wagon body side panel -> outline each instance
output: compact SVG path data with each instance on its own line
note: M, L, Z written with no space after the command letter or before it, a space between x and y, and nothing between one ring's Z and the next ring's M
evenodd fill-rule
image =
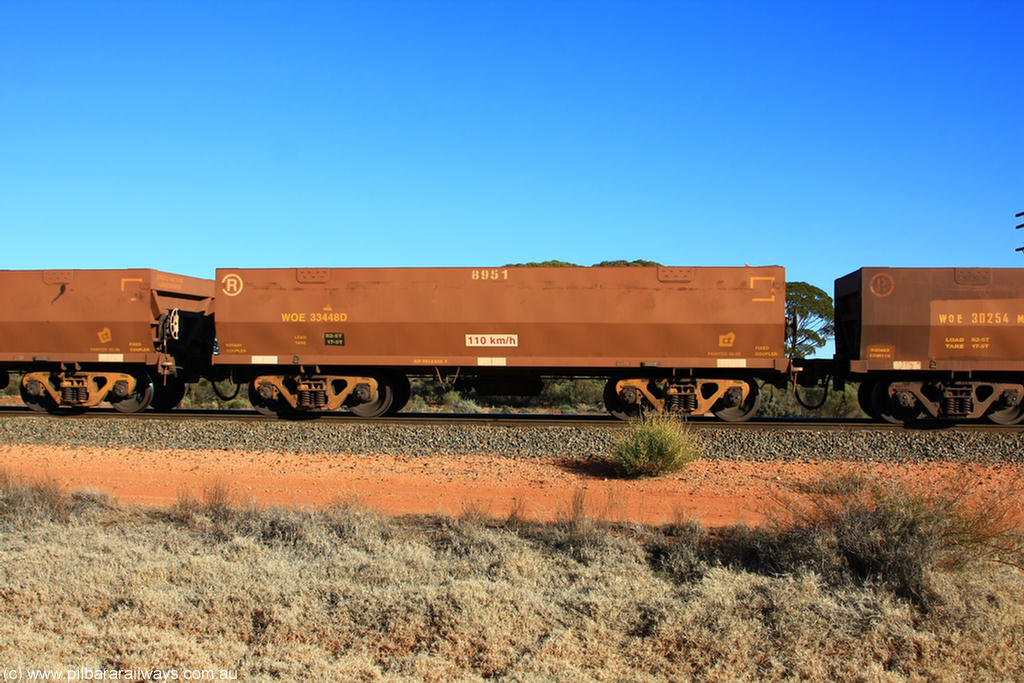
M513 366L537 368L726 367L776 368L783 363L784 271L779 267L741 268L509 268L311 269L220 269L217 273L218 294L216 316L220 353L215 363L234 365L270 363L375 366Z
M12 366L35 362L87 363L117 362L155 362L154 326L162 313L175 309L204 316L212 305L213 281L144 269L120 270L0 271L0 286L5 293L0 299L0 362Z

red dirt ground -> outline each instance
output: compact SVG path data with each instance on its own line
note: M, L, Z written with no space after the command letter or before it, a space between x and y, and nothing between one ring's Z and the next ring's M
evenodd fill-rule
M607 472L553 460L520 460L494 456L412 456L262 453L225 451L143 450L9 446L0 448L0 468L25 481L52 480L68 490L100 490L128 504L169 505L186 492L202 500L207 490L226 486L235 502L315 507L349 499L388 514L441 513L457 516L473 510L504 518L514 511L521 517L548 521L570 516L582 497L585 514L595 518L656 524L693 519L707 526L760 522L778 494L794 495L796 485L813 479L838 465L815 462L769 462L699 461L680 473L656 479L622 480L607 477ZM968 478L975 493L1018 487L1024 476L1024 466L931 463L927 464L871 466L876 475L913 481Z

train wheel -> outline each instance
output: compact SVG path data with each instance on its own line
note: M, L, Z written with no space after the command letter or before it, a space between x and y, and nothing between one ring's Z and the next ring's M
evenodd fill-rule
M254 381L247 383L247 393L249 402L256 411L267 416L276 416L287 413L289 406L279 398L271 399L267 399L260 395Z
M385 414L389 415L395 415L407 404L411 396L411 386L408 377L403 374L394 376L392 384L393 396L392 404Z
M859 386L857 396L859 405L862 411L872 419L877 421L881 419L874 406L872 397L875 381L870 379L864 379Z
M365 418L371 418L378 417L388 414L394 402L395 396L395 391L390 381L383 378L377 378L378 388L376 396L367 402L351 406L348 408L351 413L357 416Z
M38 412L46 412L53 413L58 411L58 405L38 380L29 380L27 387L25 382L20 384L19 389L21 398L25 405L31 409Z
M1004 425L1014 425L1024 421L1024 405L1016 405L997 410L990 411L985 415L985 419L995 424Z
M155 393L153 382L146 372L139 372L133 376L136 378L136 386L133 393L120 400L112 401L112 406L118 411L124 413L135 413L143 410L150 405Z
M603 397L606 408L611 415L621 420L627 420L636 419L642 416L642 409L640 405L636 404L629 405L623 402L616 391L617 379L609 379L605 387Z
M757 382L751 379L746 381L748 388L748 393L746 399L739 405L712 411L718 419L728 422L742 422L750 419L758 410L760 403L760 396ZM729 389L732 391L739 389Z
M160 412L170 411L179 405L183 398L186 392L186 383L177 377L167 377L165 381L157 381L154 385L154 394L150 404L153 409Z
M920 407L916 403L912 406L899 406L889 393L890 382L883 380L877 382L872 389L872 405L875 412L880 419L893 424L905 424L913 421L920 415Z

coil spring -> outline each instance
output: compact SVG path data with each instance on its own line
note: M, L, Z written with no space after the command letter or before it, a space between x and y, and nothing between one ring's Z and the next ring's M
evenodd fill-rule
M67 404L83 403L87 401L88 397L88 389L85 387L80 387L68 386L62 388L62 401Z
M298 393L298 401L299 405L307 407L321 407L326 406L327 402L326 392L322 390L300 390Z
M945 415L952 416L966 415L972 412L973 408L973 399L969 396L945 396L942 401L943 411Z
M690 413L697 409L697 402L696 395L691 393L678 393L668 395L666 399L666 410L673 412L681 412Z

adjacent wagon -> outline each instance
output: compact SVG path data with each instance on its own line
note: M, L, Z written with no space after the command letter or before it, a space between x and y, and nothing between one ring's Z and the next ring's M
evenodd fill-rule
M836 348L835 371L838 378L860 382L860 405L869 415L898 423L922 418L975 419L983 417L1000 424L1019 423L1024 417L1024 269L974 268L863 268L835 281Z
M212 328L208 318L215 286L212 281L147 269L118 270L46 270L0 271L0 362L0 385L6 386L10 371L20 373L20 396L29 407L39 410L82 409L107 401L122 412L136 412L150 405L164 409L176 406L184 394L187 382L196 381L209 365L212 348Z

